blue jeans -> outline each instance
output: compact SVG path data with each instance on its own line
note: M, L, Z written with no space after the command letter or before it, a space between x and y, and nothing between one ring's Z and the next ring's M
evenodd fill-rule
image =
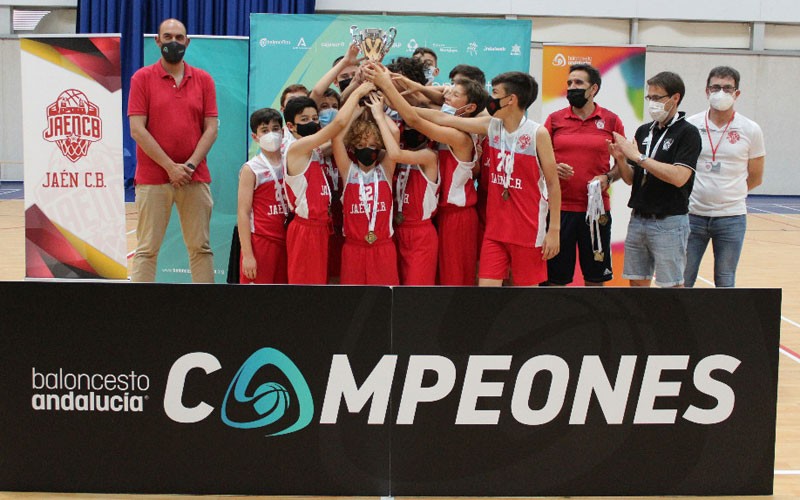
M702 258L706 250L709 240L711 240L714 257L714 282L716 287L735 287L735 275L743 244L746 228L746 215L742 215L719 217L708 217L689 214L690 232L687 250L687 263L685 273L685 286L690 287L694 286Z
M657 285L661 287L674 287L684 284L684 271L686 263L686 248L689 231L689 224L687 215L668 216L662 219L651 219L632 214L629 224L625 244L623 279L632 280L650 280L655 275Z

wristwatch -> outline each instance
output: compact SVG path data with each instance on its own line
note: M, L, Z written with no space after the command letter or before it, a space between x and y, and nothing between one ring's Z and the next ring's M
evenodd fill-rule
M195 170L196 166L193 164L189 162L188 161L185 165L192 170Z
M637 164L637 165L641 166L641 163L647 159L649 158L646 154L640 153L640 154L636 162Z

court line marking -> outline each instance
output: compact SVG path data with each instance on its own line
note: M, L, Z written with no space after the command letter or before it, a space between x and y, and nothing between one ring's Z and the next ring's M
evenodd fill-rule
M774 473L776 475L800 475L800 470L775 470Z
M800 212L800 209L789 206L783 205L779 205L777 204L773 206L799 212Z
M133 229L131 230L127 232L126 231L126 235L130 235L135 233L136 231L136 229Z
M762 209L755 207L750 207L747 209L758 211L768 215L774 215L792 220L798 220L798 217L794 215L790 215L773 212Z
M796 362L800 364L800 354L799 354L784 346L780 344L779 351L786 356ZM781 320L785 321L793 326L800 328L800 324L797 323L782 315L781 316ZM701 276L698 276L697 279L714 287L714 283L706 279Z

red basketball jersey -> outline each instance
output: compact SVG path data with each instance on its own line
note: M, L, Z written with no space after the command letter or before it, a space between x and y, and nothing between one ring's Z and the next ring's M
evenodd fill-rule
M329 210L331 202L331 191L324 172L324 168L320 151L316 148L312 153L308 164L303 172L295 176L288 175L284 177L288 206L299 217L316 221L329 221Z
M355 163L351 163L347 181L343 187L342 202L344 223L343 228L344 236L348 239L364 241L370 230L370 220L374 213L375 221L373 230L378 240L390 239L393 234L391 222L393 215L393 199L391 185L386 176L384 168L379 164L368 172L363 172Z
M485 238L527 247L541 247L544 241L548 208L546 194L546 186L536 153L536 133L540 124L525 118L514 133L504 131L502 119L493 118L490 123L488 138L488 177L487 204Z
M397 163L395 174L395 211L399 216L401 212L403 221L416 222L430 219L436 212L438 200L439 183L430 181L418 165L410 165Z
M250 231L255 234L284 240L286 234L285 227L286 213L287 209L283 184L284 170L282 162L276 165L268 164L268 160L262 153L250 159L246 164L256 176L256 181L253 196L250 220Z

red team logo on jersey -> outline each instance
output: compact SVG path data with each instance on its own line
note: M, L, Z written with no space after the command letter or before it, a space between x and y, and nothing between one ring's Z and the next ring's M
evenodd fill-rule
M519 151L523 151L527 150L530 145L532 141L531 136L527 134L525 134L520 137L518 141L519 145Z
M69 89L61 93L53 104L46 108L48 127L43 132L43 138L48 141L56 143L64 156L74 163L87 154L90 143L102 140L102 122L99 116L99 108L88 100L87 96L79 90Z
M740 137L739 133L736 131L730 131L728 134L728 139L731 144L735 144L739 141Z

